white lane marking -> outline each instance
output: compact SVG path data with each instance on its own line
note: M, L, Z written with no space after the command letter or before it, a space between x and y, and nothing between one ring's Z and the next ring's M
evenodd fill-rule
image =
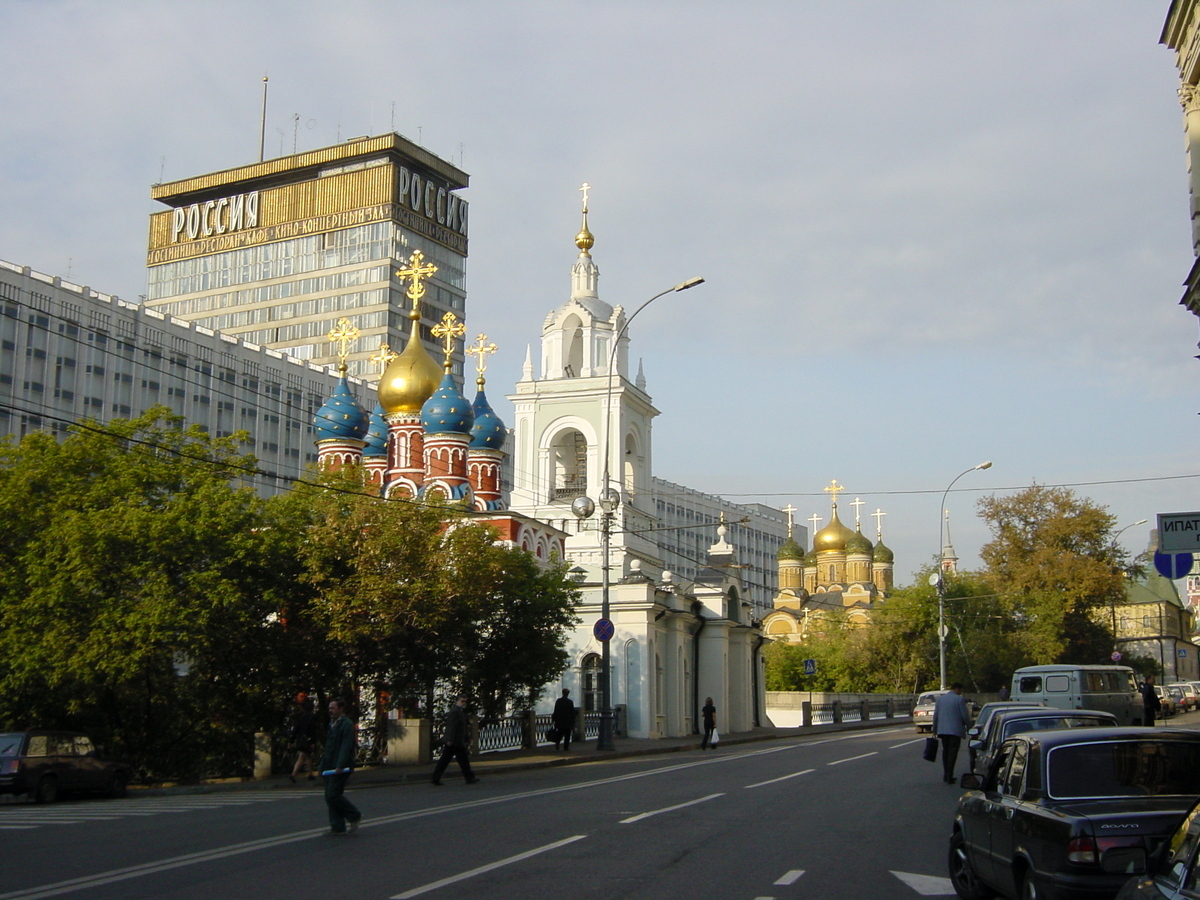
M838 760L829 762L826 765L830 766L870 757L878 754L876 751Z
M496 869L566 845L585 838L587 835L576 835L499 861L404 892L393 896L390 900L404 900Z
M806 769L801 771L762 782L744 786L748 789L755 788L776 783L813 772L815 769Z
M36 825L0 825L0 830L28 830L36 828Z
M789 885L793 884L803 875L805 870L790 870L772 884L777 885Z
M952 896L956 893L950 880L946 878L901 872L891 870L892 874L922 896Z
M691 801L637 815L620 821L620 824L630 824L652 816L692 806L713 799L724 796L724 793L716 793Z
M325 829L313 829L182 856L120 869L0 895L0 900L32 900L60 895L83 887L103 885L185 866L309 839L322 835ZM716 757L581 783L440 806L381 817L363 823L363 828L425 817L446 812L462 810L600 786L703 766L730 762L749 757L822 744L870 737L879 733L863 731L817 741L785 745L780 747Z
M890 746L888 749L896 749L909 746L915 744L924 742L927 739L924 737L920 737L915 739Z

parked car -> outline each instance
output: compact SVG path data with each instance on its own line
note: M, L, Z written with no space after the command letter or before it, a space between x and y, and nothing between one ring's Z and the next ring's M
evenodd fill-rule
M1174 696L1163 686L1159 685L1155 685L1155 691L1159 698L1160 704L1160 713L1163 718L1174 716L1178 710L1178 702Z
M1132 875L1145 872L1147 859L1174 830L1200 794L1200 732L1142 727L1110 727L1036 731L1019 734L1005 741L985 772L963 774L960 783L964 790L956 811L948 853L950 877L957 894L965 900L981 900L995 893L1031 900L1045 896L1113 898Z
M1181 688L1170 685L1166 685L1164 688L1168 695L1175 701L1176 713L1181 713L1186 711L1186 699Z
M1194 898L1200 895L1200 862L1197 858L1197 852L1200 847L1200 803L1197 803L1185 817L1176 830L1149 859L1147 873L1130 879L1117 895L1117 900L1165 900L1169 898Z
M86 792L102 792L112 797L123 797L133 774L132 766L125 762L102 758L87 735L64 731L30 730L22 732L0 734L0 793L28 794L39 803L48 803L67 793Z
M937 690L920 693L912 713L912 719L918 733L931 731L937 697L949 692L948 690ZM980 706L974 699L966 698L968 709L974 718L980 711Z
M1143 699L1138 691L1133 670L1125 666L1056 664L1025 667L1017 670L1013 676L1010 699L1041 702L1050 708L1098 710L1114 713L1121 725L1141 725L1144 713Z
M1108 712L1085 710L1063 710L1044 708L1005 710L992 717L991 725L986 735L969 742L972 771L985 771L1004 741L1020 733L1082 727L1111 727L1119 724L1115 716Z
M1046 708L1041 703L1009 700L1007 701L994 701L984 704L977 715L974 725L967 732L966 739L968 743L970 763L970 770L975 768L976 751L972 744L977 741L986 741L987 733L994 716L999 712L1017 709L1033 709Z
M1166 686L1171 687L1178 688L1183 695L1185 704L1184 711L1188 711L1195 710L1200 700L1200 692L1189 682L1175 682Z

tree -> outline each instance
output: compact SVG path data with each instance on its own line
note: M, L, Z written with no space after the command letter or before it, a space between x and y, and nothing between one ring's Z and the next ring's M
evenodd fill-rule
M992 529L993 539L980 550L989 578L1005 601L1015 621L1022 625L1021 643L1030 662L1038 664L1061 662L1094 663L1105 661L1113 645L1113 636L1099 613L1125 597L1122 572L1125 561L1113 538L1114 517L1096 504L1068 489L1035 485L1007 498L987 497L979 502L980 514Z
M40 432L0 444L0 514L6 523L6 539L0 547L0 722L9 727L80 727L134 760L147 775L178 778L233 771L249 767L251 734L273 721L278 682L276 643L280 630L272 618L285 592L285 567L271 557L271 537L262 527L263 501L236 480L254 469L254 458L240 454L238 437L214 439L159 407L136 419L75 425L61 443Z

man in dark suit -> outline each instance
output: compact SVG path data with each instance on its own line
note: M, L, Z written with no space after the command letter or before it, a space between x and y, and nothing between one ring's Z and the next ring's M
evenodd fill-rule
M556 700L552 716L553 727L558 733L564 750L569 752L576 715L576 709L569 697L570 691L564 688L561 697ZM559 750L559 741L555 741L555 749Z

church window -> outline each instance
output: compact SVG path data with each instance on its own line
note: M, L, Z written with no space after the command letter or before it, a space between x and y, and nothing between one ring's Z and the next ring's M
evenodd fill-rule
M828 580L831 582L835 581L836 575L836 570L835 566L831 564L829 567Z
M587 495L587 441L579 431L572 429L564 432L558 436L551 450L551 464L553 468L553 486L551 500L564 500Z
M563 325L564 367L564 377L577 377L582 373L584 361L584 338L581 320L576 316L572 315L567 318Z

